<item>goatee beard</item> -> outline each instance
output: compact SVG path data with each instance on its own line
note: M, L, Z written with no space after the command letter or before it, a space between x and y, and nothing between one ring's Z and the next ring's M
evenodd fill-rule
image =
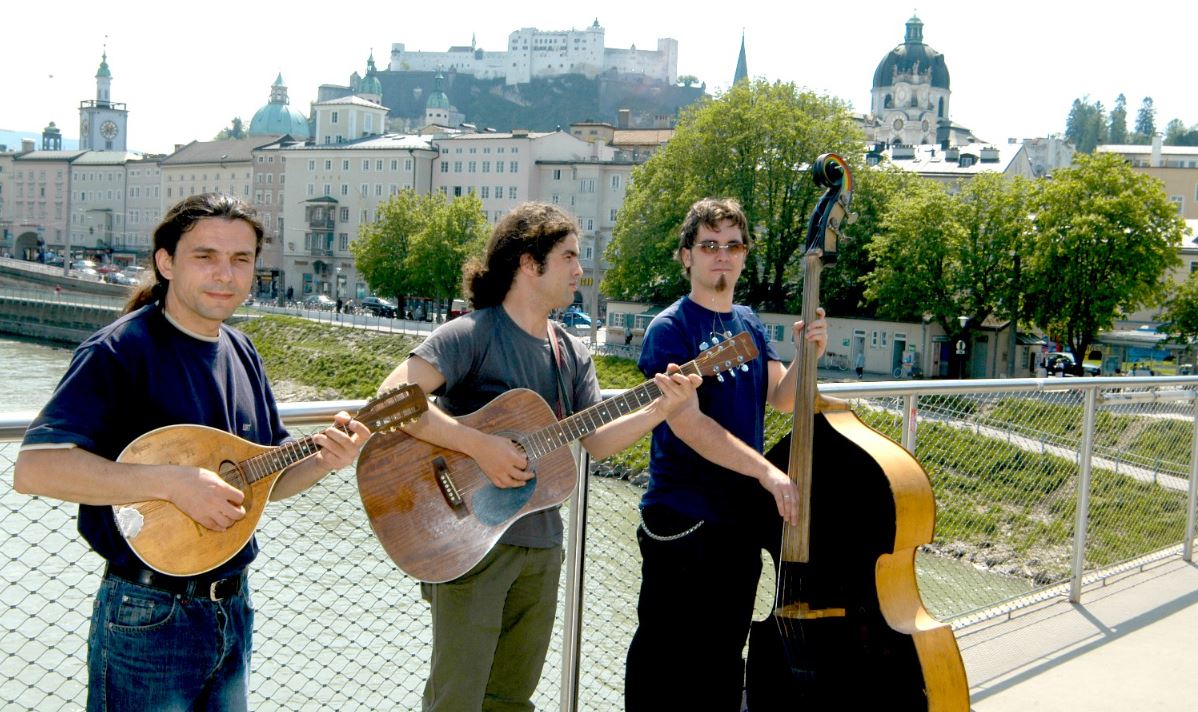
M720 292L725 292L728 288L728 283L725 274L720 274L715 285L715 291Z

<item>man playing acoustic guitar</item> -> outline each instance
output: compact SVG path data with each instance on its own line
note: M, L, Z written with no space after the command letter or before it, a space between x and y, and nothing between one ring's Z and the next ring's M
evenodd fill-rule
M553 204L525 203L506 215L495 227L483 258L466 265L465 289L475 310L438 328L383 382L383 388L405 381L438 396L438 405L405 430L421 440L471 456L496 488L532 487L533 471L525 455L510 439L471 428L449 416L469 415L511 389L530 388L555 409L558 419L599 402L601 394L590 354L581 342L548 322L550 313L571 304L581 274L576 220ZM432 663L424 694L425 711L532 710L531 698L539 681L552 630L562 558L562 522L556 507L528 514L517 520L487 555L467 573L446 583L422 583L422 595L431 605L433 628ZM663 396L641 410L609 422L581 441L593 457L603 458L630 445L690 399L701 377L657 374L654 379Z
M222 324L249 294L264 230L248 205L231 196L210 193L188 197L170 209L154 234L154 275L130 300L125 315L81 344L56 391L27 431L13 472L16 491L80 503L78 530L107 564L93 611L88 646L88 710L247 709L253 612L245 570L259 550L253 537L230 560L195 576L168 576L143 565L124 537L137 535L116 522L112 505L154 500L168 501L205 529L221 533L246 517L242 491L208 468L116 463L127 444L158 427L183 424L204 425L264 446L288 441L259 357L246 336ZM341 412L335 420L349 432L332 427L311 438L320 450L280 474L270 497L277 500L298 493L331 472L351 464L370 432Z

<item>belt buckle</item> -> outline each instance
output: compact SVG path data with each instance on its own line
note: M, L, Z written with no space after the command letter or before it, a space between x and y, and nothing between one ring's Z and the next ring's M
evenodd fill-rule
M224 580L222 579L210 582L209 587L209 597L211 601L215 602L223 600L217 596L217 586Z

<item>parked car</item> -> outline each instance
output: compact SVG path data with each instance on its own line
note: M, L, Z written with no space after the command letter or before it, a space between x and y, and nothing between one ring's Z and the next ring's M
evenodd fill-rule
M71 265L71 269L79 270L90 269L95 271L96 265L94 261L87 259L80 259L72 262Z
M335 309L336 305L335 301L326 295L322 294L310 294L305 297L303 301L304 306L309 309L328 310L330 311Z
M360 301L360 306L374 315L381 317L392 318L397 315L397 308L395 304L384 298L373 296L368 296Z
M1045 355L1046 368L1050 375L1052 374L1073 375L1072 371L1075 364L1075 359L1071 353L1063 352L1051 352ZM1084 376L1098 376L1102 373L1100 367L1083 363L1082 367Z
M592 323L590 316L584 312L578 311L568 311L559 319L564 325L570 328L589 329Z

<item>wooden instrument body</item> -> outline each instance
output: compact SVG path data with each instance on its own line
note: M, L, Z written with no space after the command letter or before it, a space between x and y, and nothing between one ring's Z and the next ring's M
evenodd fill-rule
M777 614L753 625L749 664L749 705L754 710L826 709L867 709L947 711L966 711L969 707L968 685L952 628L934 619L922 605L915 574L915 548L931 541L936 506L928 477L916 459L895 442L867 427L845 406L822 402L814 421L814 437L810 559L805 563L783 561L778 567L779 601L801 609L794 616ZM783 470L788 464L789 436L769 451L766 457ZM783 660L790 669L778 669Z
M143 434L125 447L116 462L130 464L187 466L208 469L242 492L245 516L220 533L204 527L168 501L154 500L112 506L117 528L137 556L150 568L174 576L192 576L215 569L235 556L253 536L279 475L291 466L320 451L312 435L277 446L262 446L213 427L189 424L165 426ZM402 383L373 398L354 417L377 435L397 428L428 410L427 398L419 387Z
M400 431L374 436L364 448L357 467L359 493L378 540L400 568L413 577L426 582L445 582L465 574L485 556L518 517L559 505L571 495L578 480L578 467L569 448L560 447L539 458L528 458L536 476L521 488L495 488L474 460L457 451L440 448ZM551 407L536 393L525 388L505 392L479 410L456 420L484 432L518 441L526 434L558 422ZM438 483L438 467L450 473L458 489L465 493L463 507L451 506Z
M256 444L220 430L200 425L172 425L153 430L138 437L122 451L116 462L131 464L173 465L201 467L223 475L225 480L243 491L246 516L222 532L206 529L168 501L153 500L114 507L118 521L131 515L120 510L132 509L140 514L142 522L135 535L126 534L125 539L138 557L150 567L163 573L179 576L194 575L212 570L234 557L253 536L280 472L276 472L252 482L238 473L236 463L270 452L276 448Z

